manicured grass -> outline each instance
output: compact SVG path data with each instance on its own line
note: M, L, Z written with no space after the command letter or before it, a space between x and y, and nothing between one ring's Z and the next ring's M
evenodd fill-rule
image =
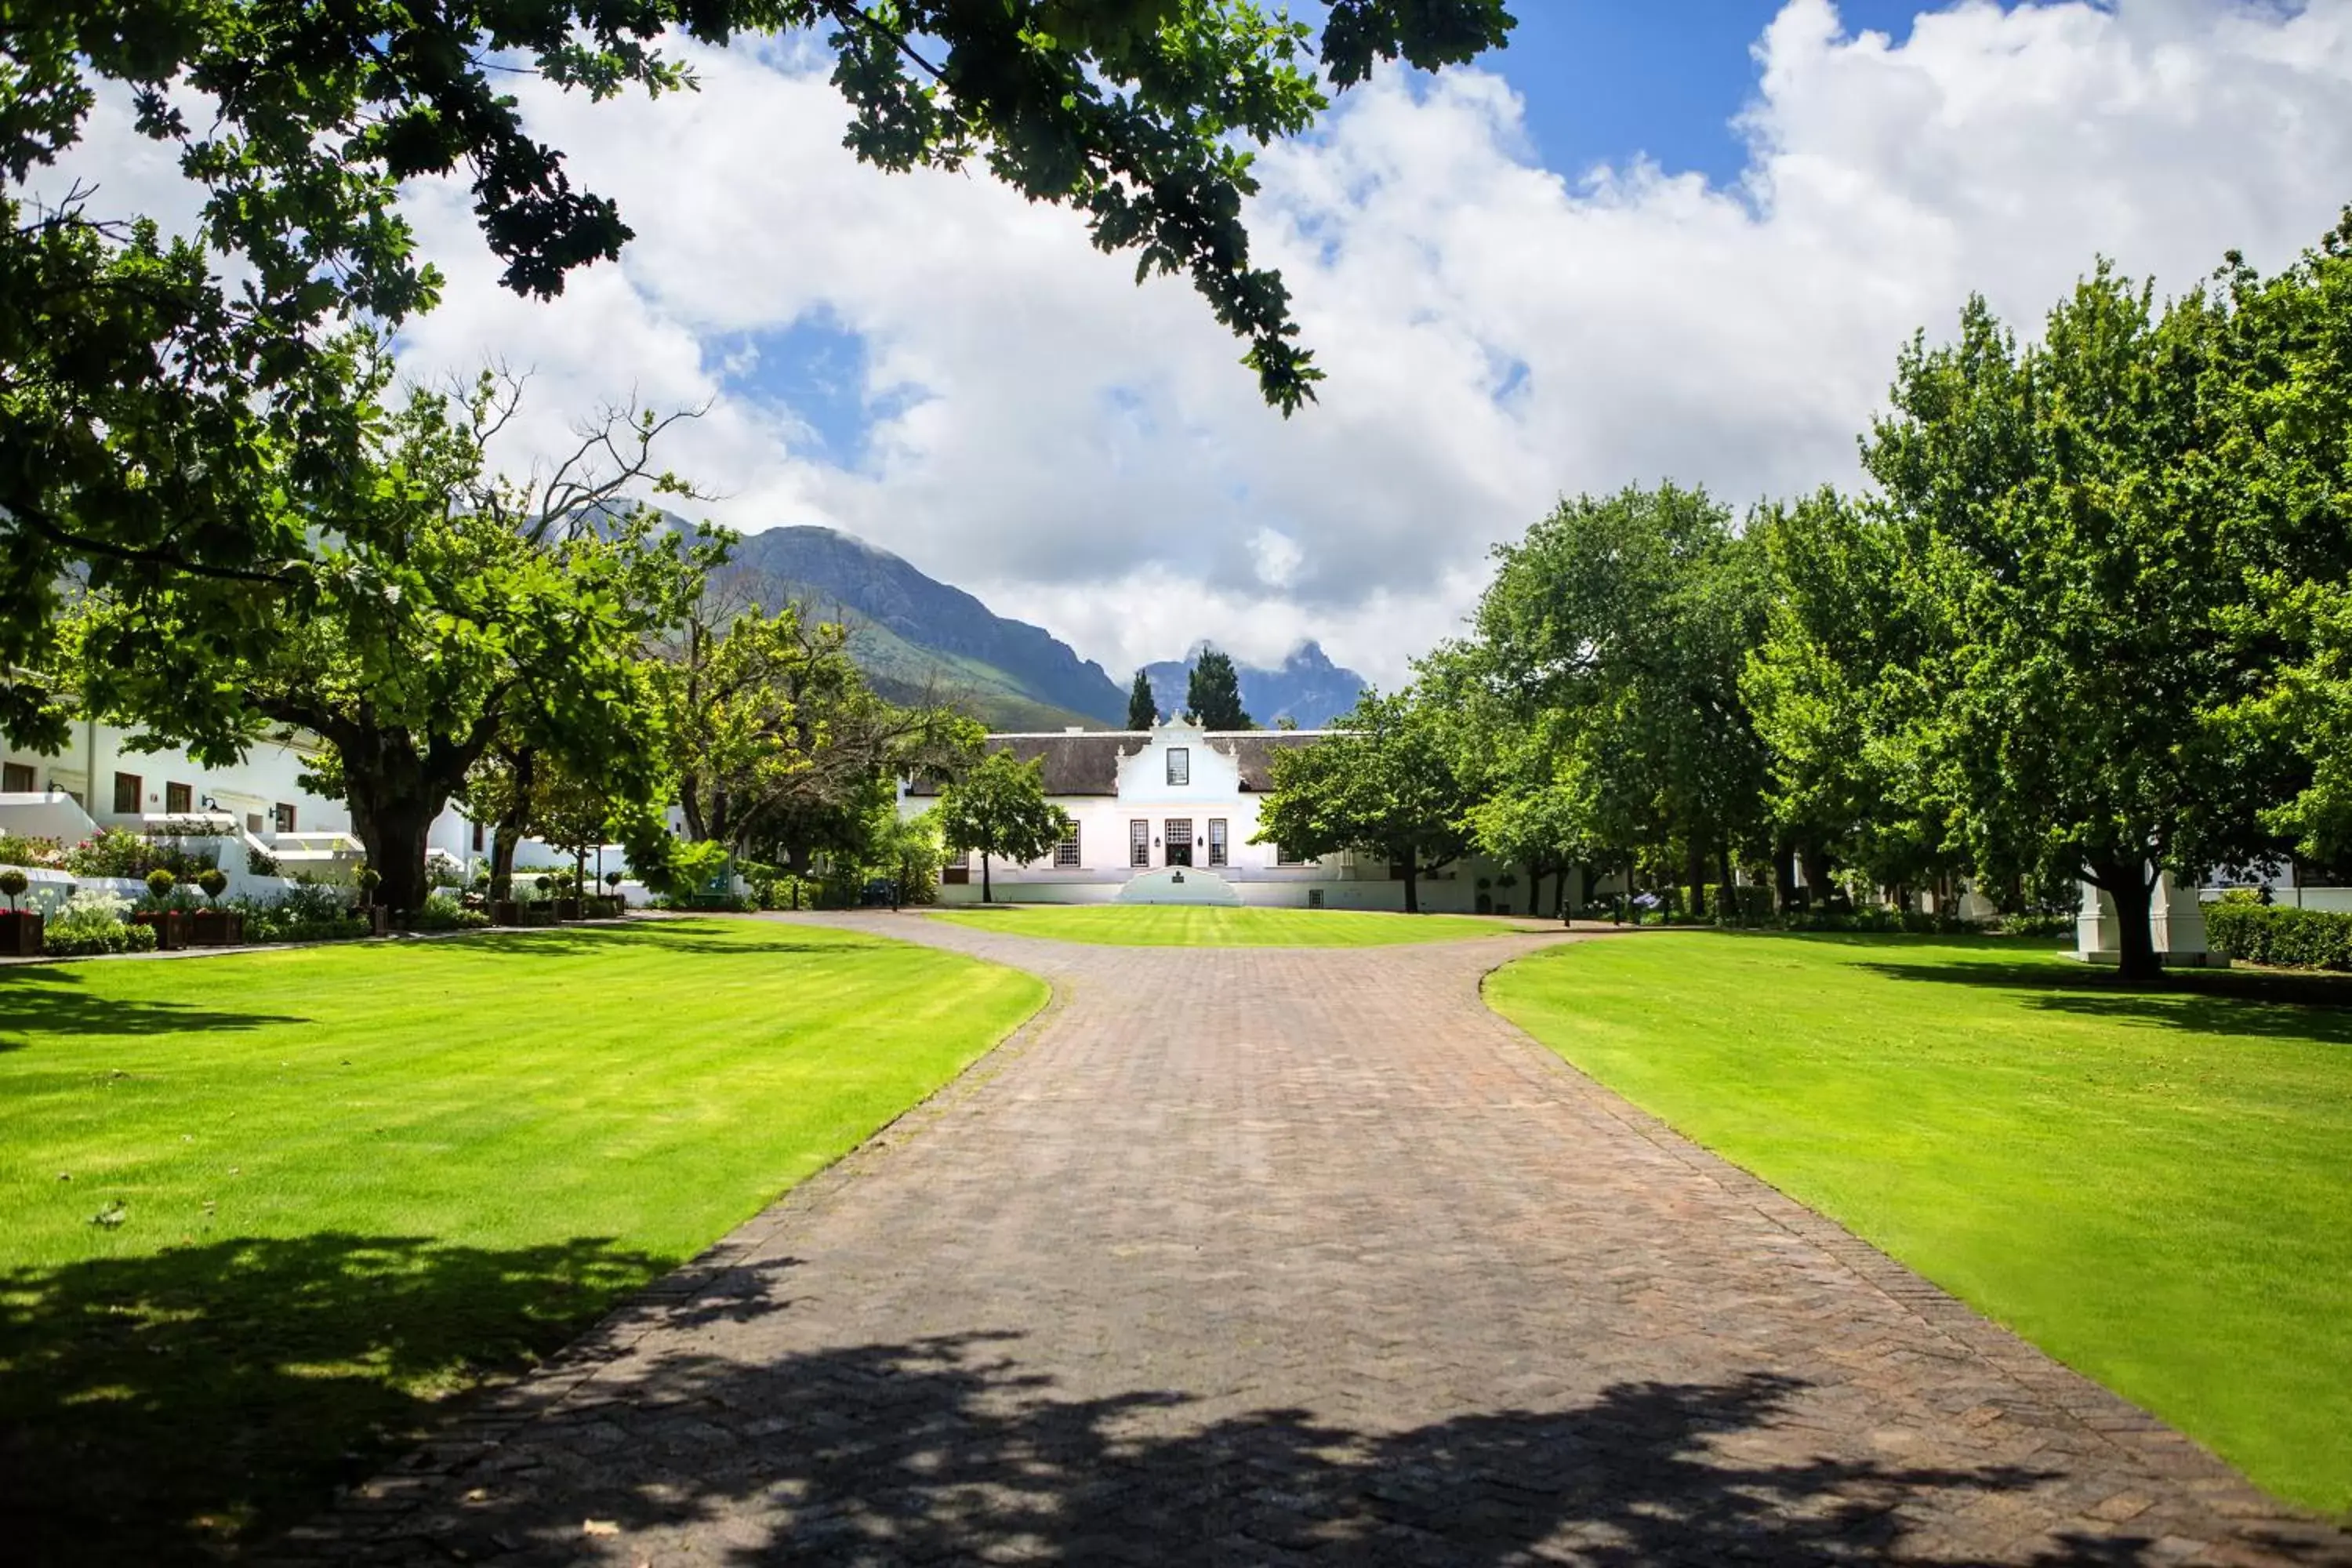
M335 1479L362 1471L426 1422L436 1398L525 1369L635 1288L672 1268L954 1076L1045 1000L1042 982L944 952L812 927L700 919L463 939L0 971L0 1538L29 1560L158 1562L265 1533L319 1505Z
M2036 943L1661 932L1531 955L1489 977L1489 1002L1579 1067L1697 1140L1854 1231L2073 1365L2197 1436L2279 1495L2333 1512L2352 1509L2352 984L2238 973L2186 977L2166 990L2135 994Z
M1192 946L1349 947L1444 941L1509 933L1514 926L1492 918L1274 908L1146 905L1048 906L1043 905L993 905L938 911L935 918L959 924L1059 941L1114 945Z

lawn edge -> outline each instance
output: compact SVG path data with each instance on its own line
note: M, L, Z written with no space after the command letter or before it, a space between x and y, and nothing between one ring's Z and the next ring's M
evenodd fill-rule
M2243 1490L2256 1506L2247 1512L2284 1525L2341 1533L2352 1528L2352 1518L2334 1515L2273 1493L2197 1438L2111 1387L2062 1360L2031 1339L1727 1154L1712 1148L1579 1066L1493 1003L1488 982L1515 963L1544 958L1578 943L1559 942L1539 952L1508 957L1479 972L1475 984L1481 1005L1541 1057L1584 1087L1597 1105L1661 1152L1747 1202L1765 1219L1813 1247L1928 1327L1997 1370L2042 1411L2083 1429L2168 1479L2210 1488L2226 1484Z
M257 1568L316 1568L355 1561L371 1544L422 1532L408 1523L449 1475L500 1447L509 1438L570 1399L638 1341L756 1263L806 1212L835 1200L870 1163L985 1087L1029 1048L1068 998L1063 985L1017 965L931 947L978 965L1024 974L1047 987L1044 1000L937 1088L880 1124L863 1139L778 1192L751 1215L677 1267L624 1296L562 1347L515 1377L483 1384L448 1397L444 1416L434 1421L416 1441L389 1449L390 1463L348 1488L303 1522L249 1544L245 1559ZM920 949L924 944L878 935L874 940Z

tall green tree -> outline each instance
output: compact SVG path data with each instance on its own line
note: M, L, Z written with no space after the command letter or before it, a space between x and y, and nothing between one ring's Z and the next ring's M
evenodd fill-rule
M1370 690L1326 738L1313 744L1283 747L1273 757L1273 786L1261 805L1259 828L1251 842L1276 844L1307 858L1346 850L1386 858L1403 880L1405 911L1419 913L1418 879L1459 859L1470 847L1463 821L1469 802L1448 750L1436 710L1411 689L1384 696Z
M1995 879L2059 870L2079 875L2112 897L2120 919L2124 977L2144 983L2159 972L2148 920L2156 879L2261 855L2270 843L2261 821L2291 766L2274 741L2233 721L2264 690L2267 658L2231 631L2246 606L2248 574L2212 455L2221 431L2206 386L2221 343L2221 314L2200 293L2158 311L2150 292L2102 265L2048 315L2041 342L2021 348L1979 300L1970 301L1949 344L1916 342L1900 356L1890 411L1875 422L1863 458L1902 541L1906 572L1937 646L1922 672L1935 700L1915 725L1915 745L1932 759L1979 873Z
M742 855L779 861L806 878L818 854L860 855L876 812L891 802L900 776L946 778L975 760L982 732L978 723L944 704L893 704L875 693L847 653L846 630L836 623L810 623L794 605L771 616L756 604L737 610L719 596L707 595L675 635L663 639L656 670L687 837L695 841L720 841Z
M1129 697L1126 728L1130 731L1148 731L1155 727L1158 721L1156 699L1147 669L1139 668L1135 672Z
M1827 489L1795 502L1761 507L1750 519L1748 531L1765 555L1769 600L1764 634L1741 669L1738 685L1768 757L1768 807L1785 893L1792 861L1801 865L1810 898L1830 889L1833 865L1854 866L1878 887L1920 885L1966 869L1966 846L1955 841L1934 755L1923 752L1917 721L1929 700L1919 673L1936 647L1910 589L1903 541L1883 510L1857 506Z
M620 799L650 800L665 789L667 762L652 673L640 656L646 639L684 615L724 543L683 537L625 498L633 489L683 489L649 465L660 421L615 416L583 448L618 455L608 468L567 465L530 481L508 482L489 471L484 443L512 413L516 386L487 375L463 401L418 390L395 409L368 409L366 462L342 486L343 509L319 520L320 590L302 614L282 605L267 642L209 668L198 680L174 651L202 634L173 618L177 597L91 595L78 628L80 685L91 708L159 741L184 742L200 762L226 765L262 734L308 731L329 748L313 786L346 804L389 906L414 910L423 900L425 848L429 826L496 742L530 750Z
M1435 69L1501 43L1512 22L1499 0L1338 0L1319 34L1243 0L647 0L625 6L581 0L363 0L328 8L306 0L63 0L0 16L0 717L11 734L62 742L65 715L39 671L53 668L59 584L77 574L121 604L169 592L168 619L197 647L242 658L264 650L277 617L305 615L331 588L285 487L337 486L367 441L351 417L345 327L359 321L386 331L435 301L442 282L397 205L406 181L457 174L469 184L481 234L517 293L548 297L579 267L617 256L631 232L613 201L573 186L561 153L531 135L504 79L517 67L592 97L691 89L692 73L660 50L666 35L720 45L746 33L814 33L833 52L856 154L882 170L980 165L1026 196L1083 212L1097 248L1136 254L1139 274L1183 272L1236 336L1267 400L1288 413L1308 398L1319 374L1299 342L1283 279L1252 262L1242 211L1255 184L1249 149L1307 130L1324 105L1323 84L1346 89L1387 59ZM141 132L171 151L203 204L195 235L166 237L144 214L102 211L88 185L32 204L24 187L79 142L101 89L128 91ZM214 269L213 254L235 258L234 283Z
M1204 729L1214 731L1242 731L1256 727L1243 708L1236 668L1229 655L1204 645L1189 673L1186 705L1187 713Z
M1018 865L1034 861L1051 852L1073 830L1069 815L1045 798L1043 783L1043 759L1022 763L1006 751L992 751L974 766L943 788L939 804L929 814L949 850L981 854L984 903L992 902L992 858L1003 857Z
M1710 864L1727 884L1736 856L1758 837L1763 823L1764 752L1738 690L1739 671L1761 635L1766 600L1761 551L1704 491L1670 485L1564 502L1518 542L1496 548L1496 572L1473 618L1474 638L1493 692L1534 727L1554 756L1532 776L1562 784L1583 819L1581 839L1629 870L1644 852L1657 858L1677 854L1696 910L1703 910Z
M2248 732L2295 754L2298 764L2263 820L2302 858L2341 875L2352 872L2352 447L2342 437L2352 425L2352 208L2333 230L2276 278L2262 279L2234 252L2226 260L2218 304L2227 310L2217 363L2207 381L2221 428L2215 454L2219 482L2211 503L2247 574L2245 603L2224 627L2242 658L2263 670L2259 688L2235 716Z

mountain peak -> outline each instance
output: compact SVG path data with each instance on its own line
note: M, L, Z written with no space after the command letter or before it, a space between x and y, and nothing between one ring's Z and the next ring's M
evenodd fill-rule
M1310 638L1292 649L1278 668L1269 668L1235 661L1244 709L1256 723L1271 727L1286 717L1304 728L1321 728L1353 708L1367 684L1356 672L1333 664L1318 642ZM1183 659L1157 662L1145 667L1157 706L1166 714L1181 711L1187 693L1190 673L1211 639L1194 641Z

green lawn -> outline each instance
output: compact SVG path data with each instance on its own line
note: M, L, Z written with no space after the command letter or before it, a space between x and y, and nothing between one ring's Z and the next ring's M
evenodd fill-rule
M1131 946L1223 946L1349 947L1432 942L1507 934L1517 928L1496 918L1273 908L1146 905L1048 906L1045 905L994 905L936 911L934 918L958 924L1058 941Z
M699 920L157 962L122 962L0 970L0 1538L35 1560L179 1561L197 1543L235 1542L287 1523L426 1422L435 1398L520 1371L598 1316L619 1295L673 1268L950 1079L1045 1000L1036 979L940 952L795 924Z
M2239 973L2189 977L2171 990L2134 994L2035 943L1661 932L1531 955L1489 977L1489 1002L1576 1065L1695 1138L1852 1229L2061 1358L2200 1438L2277 1494L2334 1512L2352 1509L2352 984Z

